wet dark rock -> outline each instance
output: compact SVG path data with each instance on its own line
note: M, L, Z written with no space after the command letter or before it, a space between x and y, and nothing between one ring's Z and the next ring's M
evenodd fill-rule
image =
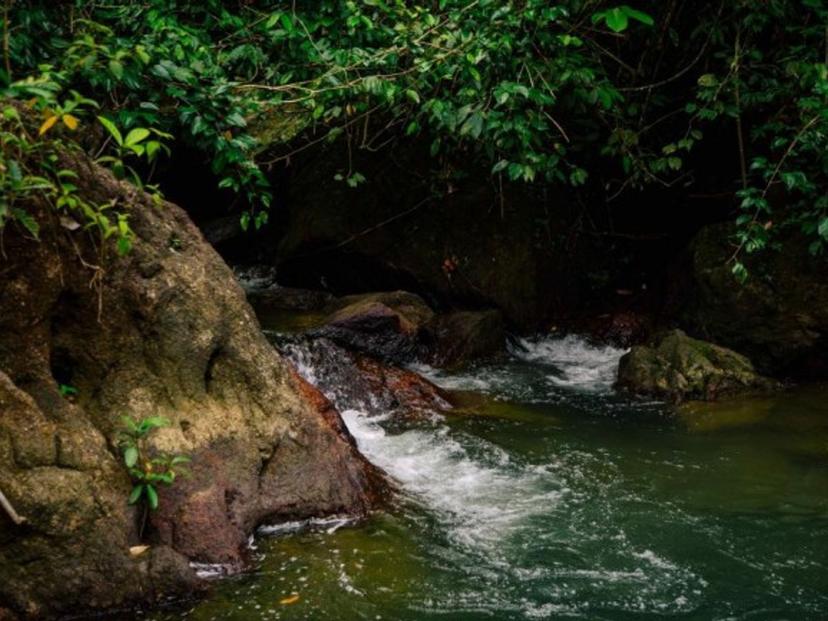
M733 228L727 224L703 228L691 245L692 281L688 286L683 315L685 323L706 338L743 352L751 358L762 372L775 375L801 377L828 377L828 258L811 255L808 250L809 241L797 233L788 233L783 241L784 251L768 250L755 256L744 257L751 275L743 285L737 283L731 272L730 260L734 249L731 239Z
M148 196L85 160L67 158L60 166L78 171L78 192L95 205L117 198L121 209L128 209L135 238L133 251L124 258L110 257L101 276L82 264L97 264L100 256L87 235L70 235L50 222L43 207L33 206L42 227L40 244L6 228L0 283L0 488L28 523L17 527L0 510L0 605L24 617L46 617L128 606L194 590L198 585L189 561L241 564L249 532L260 522L340 513L363 514L381 500L387 488L382 475L359 455L336 410L318 391L299 378L266 340L233 275L179 207L168 203L158 208ZM191 474L160 490L160 509L151 515L144 535L150 550L134 558L128 550L140 542L141 508L127 505L131 484L115 443L121 416L166 416L173 424L152 435L149 449L192 456ZM78 393L71 401L60 394L59 383L72 385Z
M628 310L605 314L591 319L584 324L579 326L577 331L589 335L590 339L598 343L625 348L645 342L653 330L653 321L649 315Z
M454 311L436 314L418 295L401 291L348 296L336 300L329 305L333 310L324 323L313 335L329 339L347 349L398 364L403 364L420 359L436 366L455 366L505 350L505 324L501 313L495 310L481 311Z
M243 230L240 222L240 218L238 214L229 215L214 219L201 225L201 229L206 239L211 245L215 246L236 238L243 234Z
M505 350L506 338L505 324L501 313L495 309L486 311L457 311L437 315L425 325L426 339L429 344L428 361L438 367L458 366L473 360L498 354Z
M323 326L313 333L317 336L324 337L349 349L399 363L414 361L422 351L422 333L425 326L434 316L433 310L418 296L402 291L349 296L336 300L336 309L330 315Z
M521 183L488 184L488 168L478 168L470 161L447 162L439 174L428 154L430 141L410 141L397 145L391 158L388 153L363 149L354 152L355 164L370 182L355 188L334 180L341 167L341 154L347 146L339 143L303 151L282 174L289 177L284 198L282 226L260 232L258 247L244 247L244 257L266 258L279 267L283 285L316 288L323 280L334 294L401 289L420 292L430 304L464 308L499 308L510 323L528 331L539 326L555 309L579 294L575 283L582 273L588 238L574 236L571 226L581 209L561 187L549 190ZM268 131L259 136L265 150L269 142Z
M361 354L348 351L328 339L306 336L277 337L277 347L340 410L354 409L377 415L391 413L398 420L414 420L429 416L434 412L451 408L446 394L438 387L413 371Z
M633 347L620 361L617 386L629 392L677 401L692 400L711 400L740 393L770 390L778 386L775 382L758 374L750 360L737 352L703 341L691 338L678 329L655 338L649 345Z

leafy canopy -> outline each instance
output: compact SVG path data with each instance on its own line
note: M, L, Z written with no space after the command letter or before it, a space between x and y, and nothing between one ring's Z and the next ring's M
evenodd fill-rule
M243 224L263 225L273 195L266 175L270 166L290 162L291 155L325 141L346 140L350 149L387 147L401 140L426 140L435 159L460 155L488 163L493 175L510 180L580 186L590 182L609 203L624 192L650 185L666 188L705 184L704 176L723 176L697 153L705 140L728 146L722 189L738 195L739 231L733 267L738 276L745 272L739 255L765 248L784 225L799 226L813 237L812 251L821 252L828 239L826 136L828 120L825 32L828 10L820 0L661 2L641 0L631 5L602 0L440 0L414 3L395 0L203 2L182 3L171 0L67 2L59 12L51 2L18 0L9 11L8 81L37 73L100 103L101 116L127 133L141 127L168 135L201 151L210 162L219 185L235 192L244 211ZM337 177L353 187L369 181L351 163ZM70 110L53 116L69 127L78 120ZM784 187L784 198L774 204L773 195Z

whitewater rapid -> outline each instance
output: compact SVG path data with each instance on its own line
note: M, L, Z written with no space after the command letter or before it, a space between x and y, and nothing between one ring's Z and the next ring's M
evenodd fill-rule
M404 493L437 515L454 543L471 548L492 550L534 517L545 513L571 491L557 478L554 465L528 463L517 460L503 449L480 438L453 430L439 418L415 428L390 433L386 428L390 414L371 412L365 401L351 399L335 386L327 386L326 395L336 405L362 453L398 481ZM610 392L619 360L626 350L609 347L595 347L576 335L560 338L541 337L520 339L509 348L512 359L530 363L544 375L549 391L565 388L601 393ZM515 388L525 385L507 365L490 365L458 374L447 374L425 365L411 365L413 369L445 389L454 390L472 390L504 397L514 397ZM319 371L306 347L292 345L285 348L285 352L306 380L319 385ZM534 396L539 400L549 400L547 390Z

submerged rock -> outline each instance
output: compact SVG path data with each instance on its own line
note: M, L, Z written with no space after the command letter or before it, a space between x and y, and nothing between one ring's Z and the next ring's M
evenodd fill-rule
M109 257L97 271L101 257L90 236L68 233L53 225L45 207L34 207L42 227L40 244L6 227L0 281L0 488L27 522L18 527L0 510L0 605L28 618L126 606L192 590L198 585L188 562L242 564L249 532L260 522L340 513L363 514L378 503L386 491L385 478L358 453L336 410L317 390L302 380L268 343L232 274L179 207L168 203L157 207L149 197L85 160L67 158L62 167L76 170L78 191L94 205L114 201L127 212L135 237L133 250L124 258ZM191 475L160 489L160 509L150 514L144 539L151 549L133 558L129 548L140 543L142 509L126 504L132 486L116 445L120 418L125 415L138 419L162 415L173 423L150 437L151 449L192 456ZM78 393L70 400L62 395L60 385L70 386Z
M703 341L691 338L679 330L672 330L647 346L635 346L621 360L619 365L617 386L625 391L678 401L688 400L713 400L719 397L738 393L772 389L776 383L758 374L749 359L734 351Z

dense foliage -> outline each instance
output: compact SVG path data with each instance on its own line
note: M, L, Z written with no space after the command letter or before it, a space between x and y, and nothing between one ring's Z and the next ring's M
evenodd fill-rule
M594 186L607 202L643 186L710 188L706 176L726 176L718 190L733 193L739 225L732 262L735 275L746 276L739 255L764 248L785 225L799 226L812 236L812 252L821 252L828 239L828 30L828 9L821 0L639 1L634 7L604 0L519 1L445 0L412 3L399 0L360 0L311 2L134 0L54 2L5 0L3 77L7 96L27 100L70 130L100 115L124 130L154 131L197 149L209 159L219 185L236 191L244 211L243 224L264 224L272 198L266 169L324 141L342 140L349 150L387 148L399 140L426 140L436 163L458 155L487 163L497 180ZM3 187L20 178L11 165L16 156L3 139ZM337 177L352 187L368 181L350 159ZM722 153L714 163L695 155L706 140ZM0 202L0 221L10 217L26 225L24 213ZM113 164L133 152L116 140ZM96 101L102 112L88 105L66 110L73 101ZM36 192L43 175L33 174Z

